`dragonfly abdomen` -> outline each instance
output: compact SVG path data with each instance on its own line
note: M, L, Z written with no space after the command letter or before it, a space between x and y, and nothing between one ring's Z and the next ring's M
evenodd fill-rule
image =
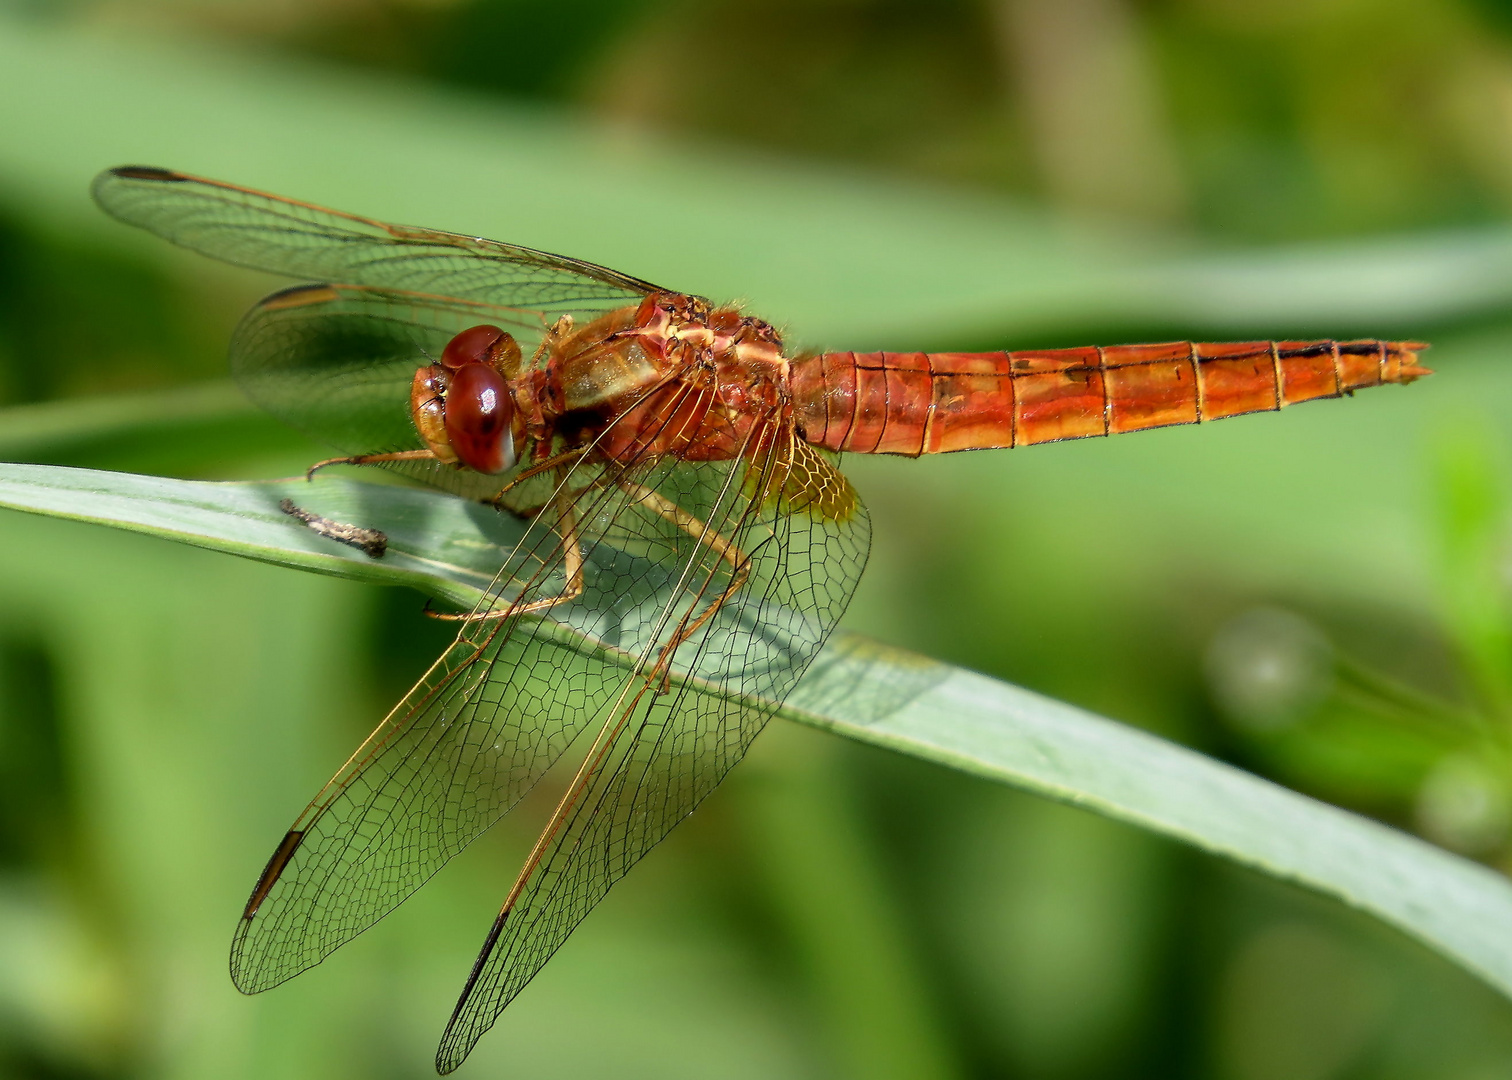
M1002 448L1184 424L1261 411L1273 411L1301 401L1338 396L1385 383L1406 383L1430 372L1416 363L1420 342L1357 341L1177 343L991 353L823 353L792 361L791 386L796 419L808 442L836 451L917 455L973 449Z

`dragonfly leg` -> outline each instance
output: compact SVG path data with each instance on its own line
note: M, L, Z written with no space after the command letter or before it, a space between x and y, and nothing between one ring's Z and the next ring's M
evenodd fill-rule
M523 470L513 478L493 496L483 502L498 509L506 509L502 502L505 495L519 484L543 473L575 462L583 457L588 451L586 447L566 451L536 465Z
M660 651L652 676L653 681L659 677L663 685L658 692L665 693L669 687L671 659L678 647L689 639L732 597L745 585L749 575L749 559L732 540L711 529L706 523L655 491L643 485L622 481L619 486L645 507L705 545L731 567L731 580L725 589L695 618L692 611L685 613L669 641Z
M575 518L570 503L562 506L559 519L561 529L563 557L567 575L566 588L557 596L535 600L517 608L513 606L504 614L517 615L544 611L575 599L582 594L584 587L584 560Z
M566 586L560 594L530 601L524 604L511 604L503 609L463 614L427 612L431 617L448 621L459 621L472 623L499 620L515 616L545 611L575 599L582 594L584 586L584 560L575 516L569 499L557 500L562 554L567 577Z
M554 324L547 324L547 331L537 349L529 366L534 369L540 366L541 361L552 354L557 344L571 332L574 326L574 318L569 314L562 314ZM543 325L545 321L543 313L542 318Z
M435 460L435 455L430 449L377 454L361 455L328 459L315 463L307 469L306 478L310 480L317 471L328 466L343 464L354 465L363 465L406 460Z

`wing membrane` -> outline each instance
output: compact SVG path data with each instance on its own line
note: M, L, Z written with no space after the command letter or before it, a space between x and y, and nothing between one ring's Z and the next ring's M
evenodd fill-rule
M580 644L598 640L604 605L580 600L553 608L550 621L522 614L464 625L459 637L300 815L254 890L233 941L230 969L237 986L248 994L272 987L315 964L390 911L518 801L569 745L596 708L616 694L624 673ZM557 521L542 513L531 525L497 578L491 601L480 610L517 608L567 592L570 574ZM611 486L579 500L583 512L619 517L625 513L623 492ZM602 548L602 539L577 531L595 587L615 554Z
M708 564L709 546L647 501L644 492L663 491L697 514L730 505L735 473L728 464L690 466L664 460L625 468L584 461L564 477L556 500L532 521L478 612L511 612L506 617L464 624L458 639L301 814L255 887L232 944L233 979L246 993L268 989L316 963L391 910L520 799L583 730L611 713L683 615L710 603L712 578L731 579L730 560ZM573 571L564 537L582 554L581 592L544 613L518 614L524 607L570 593ZM804 646L792 655L795 663L808 661Z
M568 510L538 513L508 557L474 616L503 612L502 618L464 623L457 639L297 818L255 887L233 940L230 971L237 986L248 994L270 988L315 964L393 909L466 845L517 803L626 680L621 648L635 645L640 628L617 614L655 594L665 523L645 514L626 489L648 466L621 468L583 461L560 478L553 505ZM549 620L522 613L530 607L569 593L574 583L569 543L582 554L581 593L549 610ZM622 549L633 543L656 555L640 564L626 564Z
M146 229L178 245L236 265L307 279L436 294L542 312L595 314L636 301L656 286L604 267L519 246L435 230L391 224L221 182L157 168L124 166L98 175L92 190L98 204L117 219Z
M712 502L688 483L689 465L663 466L655 479L657 493L701 514L709 535L720 534L742 552L747 578L696 634L679 647L665 694L654 670L630 682L598 721L602 731L578 777L494 924L438 1049L437 1070L446 1074L461 1064L476 1041L614 884L722 781L806 668L846 606L865 562L870 533L865 513L851 495L845 516L818 513L813 485L772 483L762 467L736 463L733 483ZM725 561L707 542L698 542L686 555L678 582L657 608L662 616L658 645L731 579Z

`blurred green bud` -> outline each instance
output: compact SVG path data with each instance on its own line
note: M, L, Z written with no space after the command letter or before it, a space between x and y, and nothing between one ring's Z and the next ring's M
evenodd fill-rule
M1512 804L1503 772L1482 757L1466 753L1456 753L1443 757L1429 773L1418 792L1416 814L1419 829L1424 836L1445 847L1470 855L1486 854L1498 848L1505 839L1512 821Z
M1205 655L1205 672L1212 698L1224 716L1240 729L1255 732L1277 731L1289 726L1320 705L1331 693L1334 685L1333 650L1327 638L1313 624L1295 613L1273 607L1258 607L1246 611L1224 624L1212 638Z

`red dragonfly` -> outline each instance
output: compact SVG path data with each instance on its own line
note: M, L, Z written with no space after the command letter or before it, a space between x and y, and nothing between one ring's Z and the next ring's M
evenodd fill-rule
M459 616L458 638L298 816L253 889L232 942L231 976L243 992L260 992L312 966L390 911L510 808L579 740L588 748L489 931L440 1043L436 1068L449 1073L611 886L721 782L811 661L848 604L869 552L869 516L833 459L840 452L908 455L999 448L1212 420L1419 378L1418 342L1359 341L1187 343L988 353L787 353L778 332L763 320L588 263L485 239L394 225L164 169L125 166L100 175L92 191L107 213L185 247L231 263L314 281L270 295L248 314L234 335L230 363L245 392L274 414L346 454L327 463L376 464L522 517L528 524L481 604Z

